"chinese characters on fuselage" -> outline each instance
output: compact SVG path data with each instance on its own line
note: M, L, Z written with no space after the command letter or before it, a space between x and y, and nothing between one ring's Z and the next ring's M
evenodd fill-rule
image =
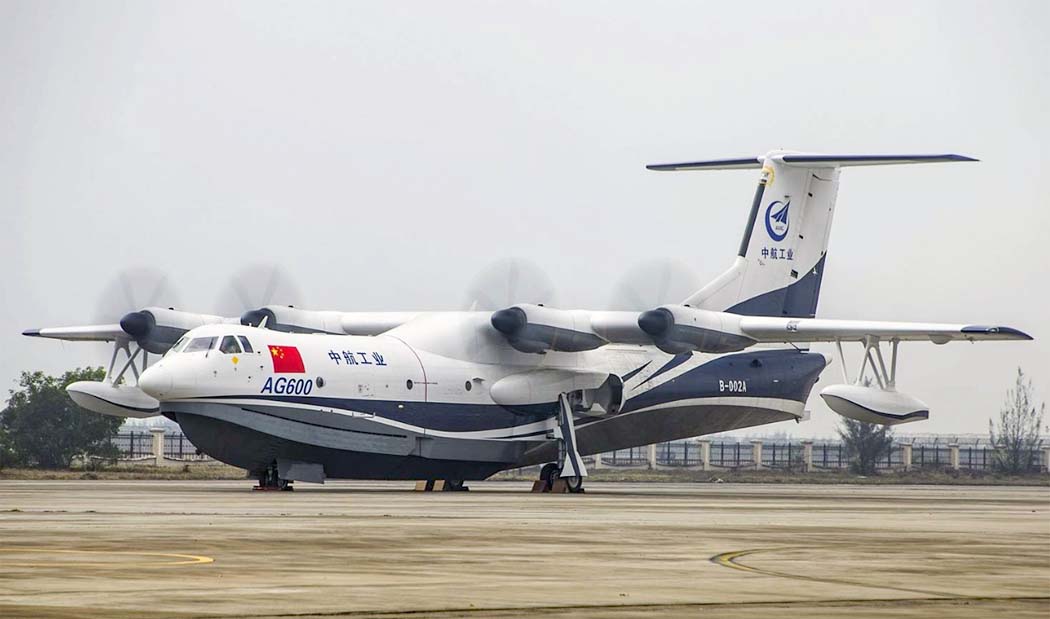
M341 351L329 350L328 357L337 365L355 366L362 365L387 366L384 356L377 352L367 352Z

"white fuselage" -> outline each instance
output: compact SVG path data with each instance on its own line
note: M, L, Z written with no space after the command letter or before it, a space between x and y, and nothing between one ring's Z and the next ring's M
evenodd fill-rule
M532 354L516 351L485 323L488 312L424 314L380 336L295 334L230 324L201 326L144 373L138 385L161 402L161 411L177 420L197 446L218 458L248 468L277 454L294 460L323 461L329 477L419 477L436 466L435 475L455 475L462 480L483 477L501 469L551 458L558 388L567 380L607 373L623 380L623 407L610 413L597 407L578 411L581 452L589 453L802 416L805 398L825 362L823 356L788 350L756 350L736 355L669 355L647 345L609 345L589 352ZM492 387L501 380L524 375L542 378L524 382L527 390L517 407L493 399ZM237 339L239 345L222 350L221 342Z

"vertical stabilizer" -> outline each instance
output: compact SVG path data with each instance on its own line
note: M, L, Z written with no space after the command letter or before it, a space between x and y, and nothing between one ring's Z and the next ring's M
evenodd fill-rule
M649 169L668 171L688 170L761 168L761 174L737 257L731 268L683 302L691 307L755 316L815 317L838 190L840 167L975 160L957 155L822 155L775 151L763 157L704 161L688 163L651 165Z

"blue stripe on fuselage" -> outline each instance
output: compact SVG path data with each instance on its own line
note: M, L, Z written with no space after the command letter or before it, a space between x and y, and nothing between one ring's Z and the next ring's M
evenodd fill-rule
M820 373L826 366L826 360L822 355L792 350L757 350L752 352L738 353L717 358L705 364L689 370L649 390L627 400L622 411L627 412L680 400L708 397L729 396L778 398L805 402ZM726 388L730 381L746 383L746 391L731 391Z
M621 412L627 412L679 400L725 396L781 398L804 402L825 364L824 356L792 350L761 350L723 356L681 374L627 400ZM516 408L512 411L500 405L489 404L391 401L312 396L251 394L244 395L210 396L203 399L240 399L294 403L371 414L391 420L438 431L465 432L513 428L553 417L557 413L558 402ZM725 384L729 381L746 381L746 392L730 392L719 388L720 379Z

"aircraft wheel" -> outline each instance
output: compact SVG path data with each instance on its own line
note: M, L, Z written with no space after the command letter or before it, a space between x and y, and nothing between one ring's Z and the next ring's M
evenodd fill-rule
M583 493L583 476L572 476L565 479L568 489L570 493Z
M444 487L446 491L463 491L466 489L464 480L445 480L445 483Z
M555 482L560 478L560 470L555 463L548 463L541 468L540 475L540 479L546 482L547 491L551 491L553 489Z

